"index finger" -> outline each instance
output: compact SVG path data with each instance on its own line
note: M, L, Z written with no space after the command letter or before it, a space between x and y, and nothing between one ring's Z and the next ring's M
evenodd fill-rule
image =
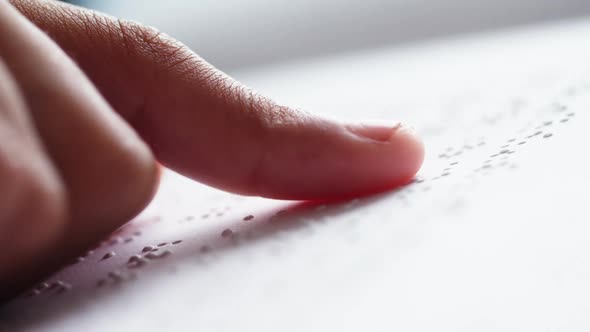
M324 199L363 194L395 187L410 180L423 162L423 147L419 140L406 128L393 123L389 126L344 125L285 107L259 95L223 74L179 43L153 29L59 2L13 0L14 5L49 35L76 60L111 104L143 137L163 164L199 181L225 190L244 194L286 199Z

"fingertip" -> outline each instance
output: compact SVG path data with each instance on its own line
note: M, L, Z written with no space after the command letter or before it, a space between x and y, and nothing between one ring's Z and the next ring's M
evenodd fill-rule
M258 171L257 181L258 195L271 198L305 200L331 200L371 194L392 189L408 183L420 168L424 157L424 146L411 127L397 123L390 125L344 124L320 118L310 118L302 127L286 132L277 133L265 162Z
M398 122L392 125L380 124L359 124L345 126L349 131L364 140L363 144L354 148L361 150L355 159L349 159L354 167L350 172L351 179L358 179L359 194L366 194L388 190L408 183L420 169L424 160L425 150L424 144L417 134L414 128L406 124Z
M397 127L389 141L391 148L392 154L399 165L398 173L401 178L410 179L419 171L424 160L425 148L423 141L419 137L413 127L403 124L397 125Z

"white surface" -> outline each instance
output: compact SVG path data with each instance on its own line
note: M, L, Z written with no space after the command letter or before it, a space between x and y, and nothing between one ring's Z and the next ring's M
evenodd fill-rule
M31 297L17 299L1 309L0 323L6 330L107 331L399 331L586 331L590 329L590 226L587 209L590 160L585 144L590 141L590 77L588 71L590 23L581 23L427 45L410 49L391 49L287 65L238 75L243 81L283 102L335 116L402 119L414 124L426 139L428 154L419 182L394 192L334 205L318 206L240 197L218 192L167 172L157 199L145 213L122 230L92 254L51 278L70 284L72 289L59 294L50 289ZM129 269L124 263L144 246L183 239L182 243L163 247L173 253L137 269ZM223 238L220 233L230 227L236 235ZM117 255L105 261L99 260L108 250ZM119 282L107 274L116 270L122 273ZM102 287L95 286L99 280L106 280Z

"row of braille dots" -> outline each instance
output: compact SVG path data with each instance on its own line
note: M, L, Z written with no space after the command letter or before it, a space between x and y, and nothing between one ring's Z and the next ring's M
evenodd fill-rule
M225 215L231 208L230 206L226 206L222 209L212 208L207 212L200 215L200 219L208 219L214 217L221 217ZM188 223L192 222L198 219L196 216L192 215L188 215L181 219L177 220L177 223L181 224Z
M171 255L172 251L167 249L159 252L160 249L169 245L167 242L162 242L156 246L150 245L142 248L141 253L130 256L125 266L129 269L134 269L142 267L148 264L149 261L167 257ZM106 278L98 279L96 286L101 287L108 284L118 284L124 281L131 280L135 280L137 276L134 272L127 272L116 270L108 273ZM221 237L225 238L230 237L234 238L238 235L228 228L227 228L220 233ZM101 261L107 260L117 255L114 251L108 251L101 259ZM206 245L200 246L200 252L204 253L209 251L210 247ZM253 215L249 215L243 218L244 221L249 221L255 218ZM177 240L170 243L172 245L176 245L182 243L182 240Z
M122 243L129 243L133 241L134 241L134 237L138 237L142 235L141 231L135 231L129 236L122 237L120 236L116 236L116 233L113 237L112 235L108 240L103 241L97 248L99 248L107 246L113 246Z
M230 239L235 243L237 242L239 234L230 228L224 228L220 233L220 237L226 239ZM204 244L199 247L199 252L202 253L206 253L210 252L212 248L210 245ZM246 221L250 221L256 218L252 215L247 215L241 220ZM282 210L281 209L274 217L276 218L277 215L281 215L281 214L286 211ZM270 221L273 221L273 217L271 217Z
M142 248L141 253L130 256L125 266L129 269L136 269L147 265L150 260L160 259L170 256L173 252L167 249L161 252L158 252L160 248L167 246L169 243L163 242L155 246L149 245ZM135 280L138 275L133 272L127 272L116 270L108 273L106 278L99 279L96 284L97 287L102 287L108 284L118 284L124 281ZM227 228L221 231L220 236L223 238L236 238L237 234L229 228ZM210 251L211 247L207 245L203 245L198 249L202 253L206 253ZM109 252L102 258L105 260L115 256L115 252ZM248 221L254 219L254 216L249 215L243 218L244 221ZM171 242L171 245L181 244L182 240L178 240Z
M161 259L172 255L172 251L168 249L160 250L170 245L177 245L183 242L182 240L177 240L170 243L162 242L155 246L150 245L143 247L139 254L135 254L129 257L126 263L126 267L129 269L135 269L147 265L149 261ZM134 280L137 275L133 272L115 270L108 273L106 278L99 279L96 286L101 287L109 283L113 284L117 284L123 281L130 280ZM107 253L103 256L102 260L107 260L117 255L112 251Z
M448 160L448 165L443 169L440 174L429 179L421 178L419 177L414 179L412 182L413 185L422 185L451 175L452 169L459 164L458 158L463 155L467 151L474 150L478 148L486 145L485 138L480 138L474 143L466 143L458 147L447 147L444 152L438 155L439 159ZM430 184L422 186L423 191L427 191L431 189ZM412 186L408 186L408 192L413 192Z
M71 289L71 285L64 281L58 280L51 282L44 282L40 283L24 294L24 297L28 298L40 295L49 293L56 294L61 294Z
M513 138L507 140L506 144L502 145L496 153L490 155L490 158L485 160L482 165L474 170L476 172L489 170L495 167L515 166L509 163L509 156L515 153L520 148L531 140L539 138L547 139L552 137L553 135L552 131L550 130L551 126L555 124L555 120L547 120L534 127L533 131L521 139ZM575 114L575 112L567 112L566 116L560 116L559 123L567 123ZM560 114L567 109L565 105L561 105L557 108ZM494 165L494 160L499 158L501 160Z
M115 236L105 241L101 242L101 244L94 249L98 249L107 246L113 246L120 243L129 243L133 241L133 236L137 237L143 234L139 231L132 232L132 236L125 237ZM81 255L73 259L70 263L70 265L76 264L84 261L94 254L95 250L88 250ZM104 256L101 260L105 260ZM109 253L105 254L106 257Z

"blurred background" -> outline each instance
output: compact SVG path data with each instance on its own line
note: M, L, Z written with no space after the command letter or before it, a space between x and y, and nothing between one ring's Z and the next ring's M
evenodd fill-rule
M135 20L152 26L182 41L210 62L228 72L256 66L366 48L375 48L402 43L409 43L439 37L498 29L546 21L553 21L582 16L590 15L590 0L355 0L308 0L288 1L266 0L202 0L198 1L182 0L77 0L72 2L123 18Z

